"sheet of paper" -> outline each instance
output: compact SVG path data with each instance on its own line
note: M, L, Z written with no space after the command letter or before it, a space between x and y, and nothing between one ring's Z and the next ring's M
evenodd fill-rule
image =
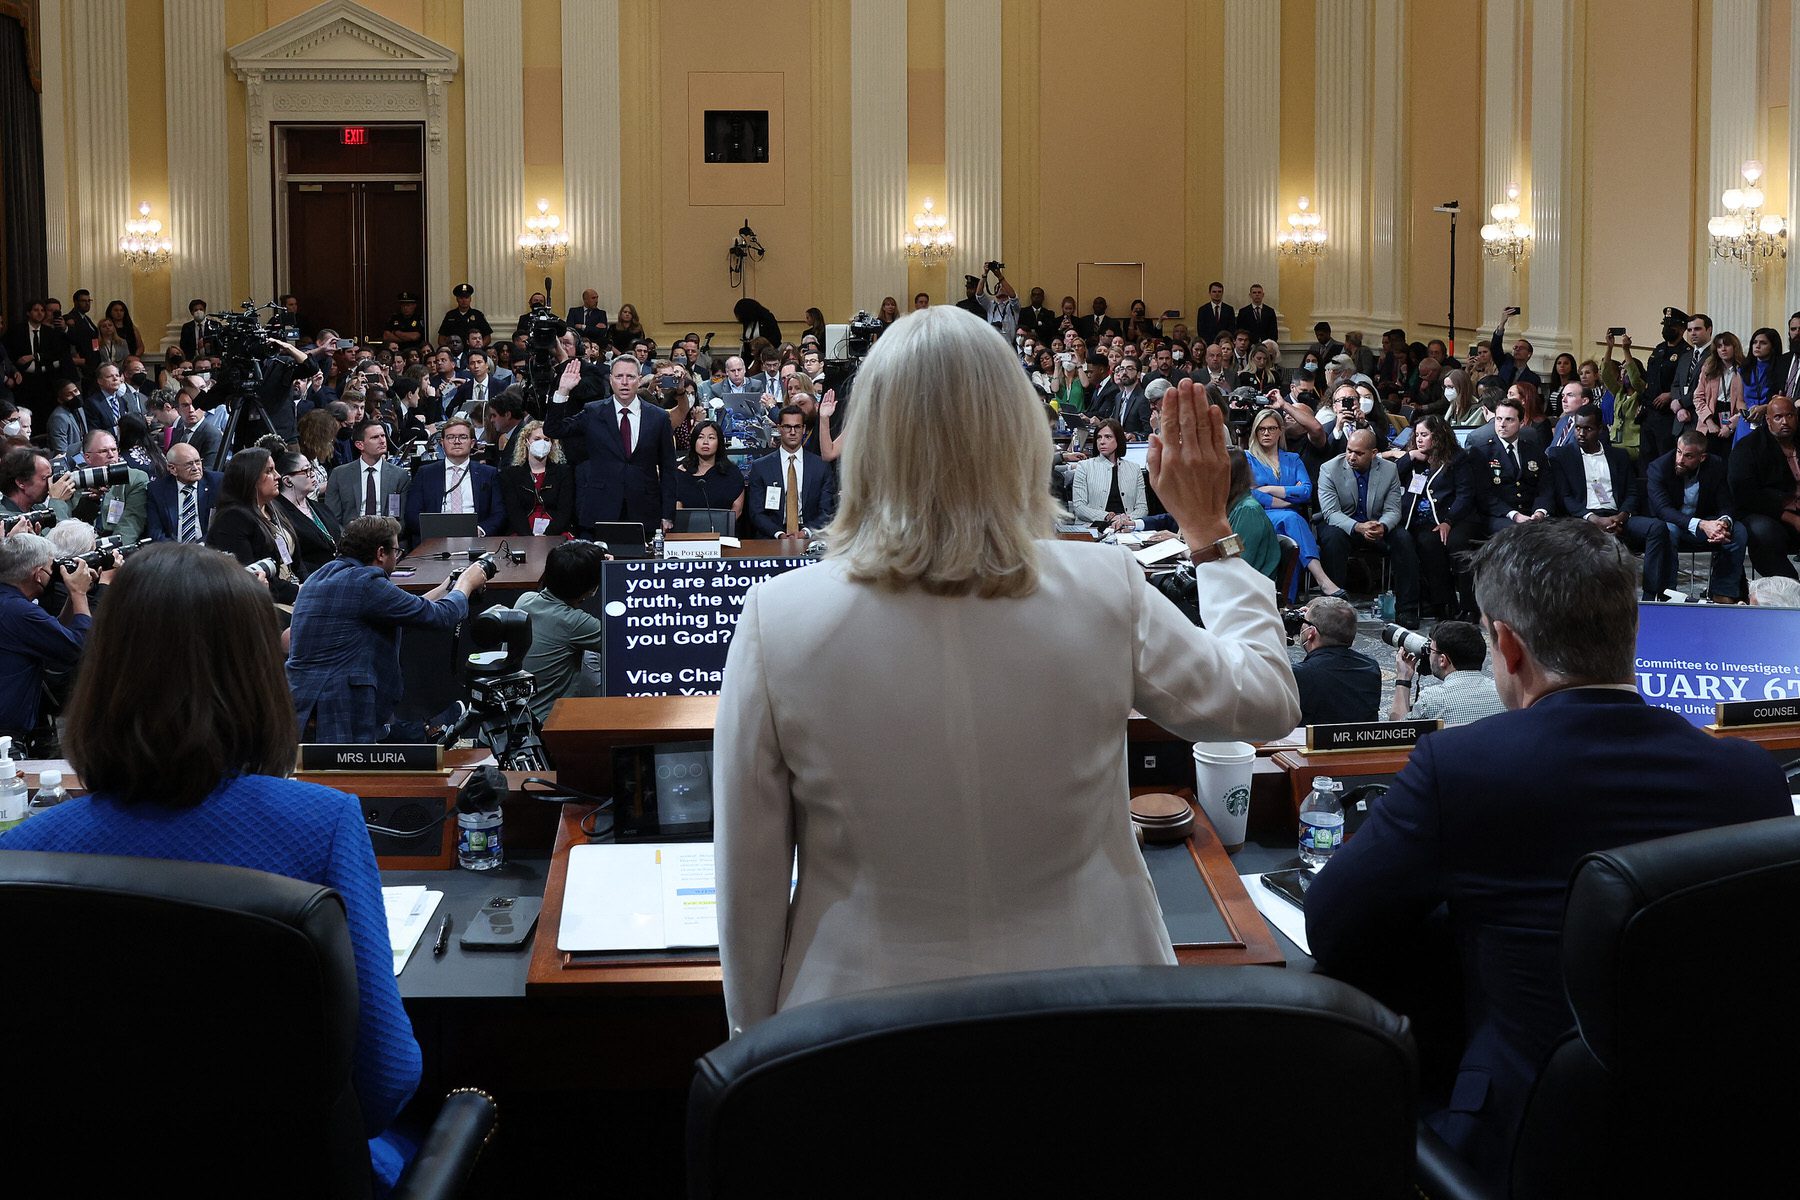
M1262 884L1262 874L1241 875L1241 881L1258 909L1269 922L1303 952L1311 956L1306 934L1304 911Z
M713 843L697 843L674 846L659 855L664 912L664 937L669 946L717 946L719 941L717 920L714 851Z
M429 925L443 897L443 892L429 890L423 886L383 887L383 896L395 976L400 975Z
M713 847L711 843L649 843L621 845L584 845L571 848L557 945L564 952L586 952L716 946L718 942Z
M740 539L736 537L722 535L719 540L723 547L735 549L741 549L742 543Z

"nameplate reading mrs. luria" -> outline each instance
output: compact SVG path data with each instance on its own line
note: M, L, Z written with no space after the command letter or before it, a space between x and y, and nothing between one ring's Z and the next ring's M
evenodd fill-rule
M406 773L442 771L442 748L435 744L301 744L299 770L303 772Z
M1800 723L1800 699L1782 699L1778 700L1754 700L1723 702L1715 706L1714 728L1725 728Z
M1442 728L1442 720L1383 722L1379 721L1338 723L1306 726L1306 752L1331 752L1386 749L1412 746L1425 734Z

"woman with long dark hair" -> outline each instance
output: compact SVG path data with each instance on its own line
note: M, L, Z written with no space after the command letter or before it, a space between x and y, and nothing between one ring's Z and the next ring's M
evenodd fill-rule
M221 495L207 531L206 545L231 554L244 566L272 560L276 567L260 572L267 581L269 594L276 604L291 604L299 589L292 566L296 545L294 532L275 505L280 485L280 473L269 450L256 446L238 452L225 467Z
M331 887L343 901L354 959L358 999L352 1083L364 1130L387 1131L420 1083L421 1056L395 982L379 872L356 795L288 778L297 755L295 714L283 663L280 631L263 589L243 569L204 547L174 542L147 547L120 568L88 636L86 652L95 665L131 663L149 646L174 671L82 670L62 722L63 749L89 793L38 814L0 839L2 849L71 852L220 864L258 870ZM408 1157L402 1143L380 1132L369 1139L371 1176L390 1189Z
M1763 411L1771 397L1778 392L1784 383L1778 373L1781 345L1779 332L1769 327L1761 327L1751 335L1747 354L1741 373L1742 399L1747 421L1739 423L1733 442L1740 440L1762 424Z
M1257 499L1253 485L1253 477L1248 458L1242 450L1232 446L1227 451L1230 467L1230 490L1227 501L1227 520L1232 530L1241 539L1244 560L1271 580L1278 582L1281 552L1276 533L1267 513Z
M130 349L131 354L139 356L144 355L144 344L132 320L128 306L121 300L113 300L107 306L103 318L111 321L118 335Z
M1395 462L1406 503L1398 536L1409 537L1415 548L1419 565L1422 599L1441 617L1449 616L1459 590L1452 554L1463 549L1473 533L1468 518L1474 515L1474 482L1465 457L1447 420L1435 414L1426 416L1412 426L1413 436L1406 452ZM1423 483L1414 485L1414 476L1423 476Z
M724 438L718 422L708 420L700 423L695 429L688 451L681 461L675 483L678 509L726 509L741 519L744 505L744 477L737 467L722 454Z
M645 331L634 305L626 301L620 305L615 315L615 319L608 330L608 339L614 350L619 353L630 353L633 341L645 337Z

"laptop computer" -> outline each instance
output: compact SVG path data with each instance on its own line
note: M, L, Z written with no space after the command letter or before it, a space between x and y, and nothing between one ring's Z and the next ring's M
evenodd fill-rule
M644 526L636 522L604 522L593 526L593 536L595 540L606 543L608 552L616 559L639 559L650 557L650 548L646 543Z
M476 538L479 525L479 513L438 513L420 512L419 523L421 540L440 538Z
M683 533L716 533L728 537L736 536L735 527L736 515L729 509L682 509L677 511L675 518L675 531Z

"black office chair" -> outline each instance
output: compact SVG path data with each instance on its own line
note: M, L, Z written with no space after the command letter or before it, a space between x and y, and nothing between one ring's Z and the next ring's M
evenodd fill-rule
M15 1122L0 1169L0 1188L21 1195L122 1195L158 1191L187 1196L365 1197L371 1193L368 1147L351 1078L358 1012L356 969L341 897L330 888L248 869L165 860L0 850L0 909L7 917L0 939L10 1029L3 1070ZM452 1092L395 1195L404 1198L450 1197L460 1190L494 1124L493 1102L479 1091Z
M1585 857L1577 868L1568 894L1562 942L1563 976L1578 1030L1557 1047L1535 1085L1515 1149L1511 1182L1514 1196L1757 1194L1791 1173L1790 1142L1800 1124L1800 1090L1785 1037L1800 990L1800 957L1792 949L1796 897L1800 897L1800 818L1784 817L1673 836Z
M1324 977L1270 968L1115 967L998 975L876 991L799 1006L774 1016L701 1059L689 1097L687 1159L690 1197L888 1195L1405 1195L1413 1169L1417 1061L1407 1022L1348 985Z

